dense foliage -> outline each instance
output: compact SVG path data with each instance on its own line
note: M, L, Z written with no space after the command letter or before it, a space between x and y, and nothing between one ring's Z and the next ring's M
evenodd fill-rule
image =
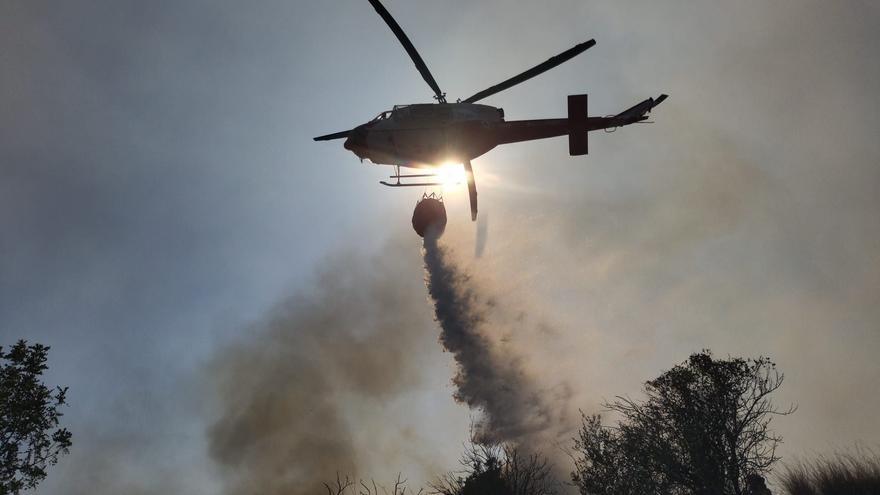
M536 453L524 453L523 449L510 445L490 446L473 444L468 447L460 462L465 469L463 473L451 473L442 477L432 485L432 492L439 495L555 495L559 490L560 484L553 475L551 466L546 458Z
M49 389L41 381L42 374L48 368L46 364L49 347L38 344L29 345L23 340L18 342L6 352L0 346L0 448L0 495L17 493L21 490L35 487L46 475L46 468L57 462L59 455L67 453L71 444L71 432L59 426L62 415L59 409L66 404L66 388Z
M765 492L763 478L777 460L776 449L781 438L773 434L769 427L773 415L791 413L793 408L783 411L776 410L769 396L783 383L783 376L769 359L714 359L709 351L702 351L644 386L646 398L643 402L621 397L605 406L621 417L618 426L604 427L599 416L584 417L576 444L576 468L572 478L582 494L653 494L736 495Z

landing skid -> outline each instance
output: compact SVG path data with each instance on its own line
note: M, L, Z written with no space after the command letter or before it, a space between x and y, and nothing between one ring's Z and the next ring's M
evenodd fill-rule
M396 179L396 181L392 183L384 181L378 181L383 185L391 187L427 187L442 186L443 182L417 182L413 183L401 182L401 179L420 178L433 178L438 176L435 174L411 174L401 175L399 166L395 166L395 170L396 174L389 177L391 179Z
M380 184L390 187L430 187L441 186L444 184L437 182L432 182L410 183L401 183L399 182L391 183L384 181L379 181Z
M395 166L395 174L388 177L396 182L379 181L380 184L390 187L436 187L444 185L442 182L402 182L401 179L411 179L434 178L438 176L435 174L410 174L402 175L400 172L400 166ZM463 163L466 174L470 205L472 221L476 221L477 213L477 194L474 177L473 169L469 160Z

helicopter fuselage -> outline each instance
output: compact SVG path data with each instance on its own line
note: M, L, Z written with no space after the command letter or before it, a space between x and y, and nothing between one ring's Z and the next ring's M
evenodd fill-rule
M374 163L416 168L432 167L445 162L463 162L478 157L498 145L491 130L504 121L504 114L502 109L486 105L467 103L441 103L437 104L416 104L395 106L392 110L383 112L371 121L351 130L343 146L362 159L367 159Z
M569 135L569 154L582 155L587 153L587 132L602 129L611 130L648 119L647 113L667 97L662 95L656 99L650 98L618 114L605 117L588 117L586 95L571 95L568 101L568 118L505 121L503 109L486 105L466 103L415 104L395 106L392 110L383 112L371 121L348 131L315 139L346 137L344 147L362 159L367 159L376 164L415 168L430 168L445 163L466 163L499 145Z

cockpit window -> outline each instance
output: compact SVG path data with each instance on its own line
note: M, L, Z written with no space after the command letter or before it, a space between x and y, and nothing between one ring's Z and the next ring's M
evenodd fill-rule
M382 112L373 119L372 118L371 122L374 121L384 120L390 118L392 111L386 111Z

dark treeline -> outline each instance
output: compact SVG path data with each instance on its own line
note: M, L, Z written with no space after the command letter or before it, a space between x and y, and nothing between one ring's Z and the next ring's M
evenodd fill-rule
M699 495L767 495L774 493L793 495L880 495L880 455L865 451L790 465L779 471L778 446L782 440L770 427L772 418L793 414L795 407L777 408L771 397L782 385L785 377L767 357L715 359L710 351L702 351L643 385L643 399L620 397L604 406L621 418L614 424L605 424L601 415L584 415L571 452L571 473L569 479L560 479L554 474L560 471L530 445L519 445L512 442L489 444L476 438L461 457L462 470L443 474L425 488L411 489L401 477L389 487L371 481L340 479L324 485L329 495L427 493L445 495L549 495L578 492L583 495L633 495L640 494Z

